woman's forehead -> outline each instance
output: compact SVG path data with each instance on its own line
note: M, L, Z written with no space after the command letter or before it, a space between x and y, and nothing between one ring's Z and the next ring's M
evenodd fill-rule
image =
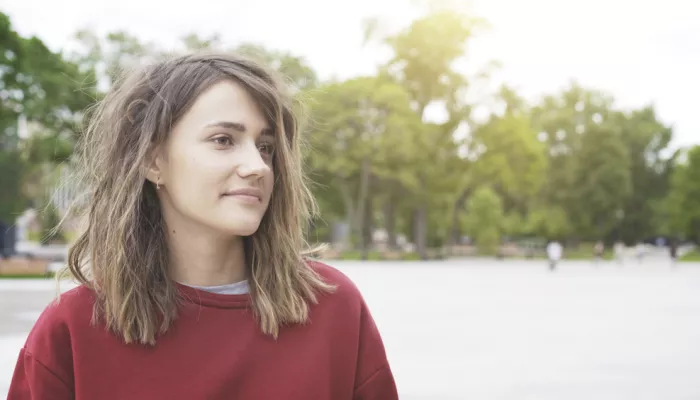
M184 125L197 124L200 128L217 127L245 132L253 131L257 134L264 133L272 133L273 128L259 102L240 84L230 81L224 81L214 85L202 93L195 101L193 105L182 118Z

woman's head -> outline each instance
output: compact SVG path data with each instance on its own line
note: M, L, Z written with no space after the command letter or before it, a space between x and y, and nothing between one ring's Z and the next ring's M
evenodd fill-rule
M124 336L125 340L152 343L158 329L165 331L175 317L176 290L168 275L168 253L165 221L175 219L188 227L215 235L244 237L254 308L260 318L263 330L274 335L282 322L303 322L316 289L330 289L302 262L303 228L315 207L302 172L300 143L291 103L279 81L267 70L253 61L233 55L202 54L182 56L158 62L126 76L95 109L76 154L83 185L87 191L87 229L71 250L69 269L82 281L95 287L99 297L96 316L105 318L108 326Z
M223 236L249 236L256 232L268 206L273 191L275 146L278 136L284 136L284 131L275 134L275 116L267 117L245 87L236 81L222 80L206 88L195 100L188 110L167 129L170 131L148 159L147 179L156 185L162 210L168 223L176 219L180 222L179 228L187 227L197 231L208 230ZM176 96L165 94L163 103L167 105L169 96L175 105L182 100Z

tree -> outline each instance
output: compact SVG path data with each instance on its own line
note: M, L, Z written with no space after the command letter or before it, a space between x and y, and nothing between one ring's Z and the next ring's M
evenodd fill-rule
M494 255L501 241L502 228L505 222L501 200L494 190L488 187L479 187L470 198L467 204L467 213L464 219L465 229L475 241L480 254L485 255Z
M18 152L9 150L0 150L0 221L10 223L16 218L26 205L26 200L21 191L24 172L24 165L20 157Z
M223 46L221 37L217 34L214 34L208 37L203 38L194 33L190 33L182 37L181 40L186 50L191 51L205 50L218 49Z
M665 216L668 233L684 237L696 243L700 243L700 146L694 146L685 153L685 159L674 170L671 181L670 190L664 202Z
M428 230L436 224L430 224L429 210L443 209L445 204L454 204L456 199L454 181L447 178L463 171L466 164L458 155L459 144L454 135L459 125L467 119L472 108L464 102L464 94L467 87L467 78L454 69L454 63L465 56L465 45L480 21L463 13L443 8L439 8L412 23L405 29L384 39L393 52L393 57L382 70L384 74L403 86L410 95L412 107L424 123L421 135L425 138L420 152L415 155L415 163L424 167L415 172L419 190L411 195L415 202L413 216L413 237L421 258L427 258ZM425 112L430 104L442 104L448 115L446 122L439 124L426 123Z
M629 153L617 127L611 123L602 123L598 125L590 125L581 140L579 149L575 156L575 165L573 173L574 185L572 189L575 197L572 203L577 211L571 215L580 235L592 240L603 238L617 225L616 214L624 205L631 192L630 169Z
M621 135L629 155L630 169L631 192L622 208L624 216L622 220L618 231L620 237L627 242L634 242L661 234L662 221L658 215L659 205L669 190L671 175L677 152L666 155L672 136L672 129L659 121L653 107L649 106L640 109L618 114L615 123L621 131Z
M565 211L561 207L555 206L547 206L536 205L529 212L525 221L525 226L524 230L539 237L554 239L559 239L567 237L573 230L569 217Z
M531 111L534 126L540 138L547 146L548 169L545 182L538 203L538 208L559 207L567 216L571 233L592 236L600 234L594 227L606 217L597 217L602 208L611 205L617 207L619 199L614 201L602 200L607 190L611 188L610 181L619 181L618 173L628 176L628 172L619 172L625 169L629 169L628 158L619 132L612 134L608 130L616 130L612 97L604 93L584 88L573 82L569 87L559 94L546 96ZM597 195L598 205L594 207L586 203L587 199L583 195ZM613 140L610 144L596 140ZM624 182L623 188L629 188L629 182ZM607 173L612 173L616 178L609 177ZM606 232L608 227L601 227Z
M84 29L76 32L75 37L79 50L71 54L71 60L81 66L84 70L93 72L92 80L105 92L118 79L126 72L139 66L163 54L163 52L158 50L154 44L145 42L125 31L118 31L109 33L104 37L100 37L91 30Z
M9 17L0 12L0 64L3 68L0 83L0 96L4 99L0 109L0 221L12 222L16 214L22 209L23 203L20 197L22 165L16 146L18 139L17 125L23 93L20 87L21 83L18 79L22 66L20 57L24 50L24 41L11 27Z
M528 116L520 113L509 113L502 116L494 116L486 123L476 128L475 132L469 137L470 156L473 160L471 164L469 175L474 186L490 184L503 200L506 210L525 214L532 201L536 199L545 180L546 160L545 146L537 138L537 134L532 125Z
M333 204L333 199L342 199L342 214L346 219L357 242L364 248L367 224L373 220L371 213L377 193L382 191L378 185L381 180L396 180L401 185L414 185L413 176L394 169L397 165L407 166L409 157L414 151L411 132L416 122L416 116L410 107L409 98L403 88L388 81L370 77L365 77L338 83L330 83L319 88L310 107L315 122L309 127L309 140L313 150L308 156L313 175L323 178L327 191L317 187L316 194L326 206ZM340 210L335 208L325 215L338 215Z
M3 99L3 104L0 108L0 171L0 191L2 195L0 202L0 218L13 219L26 205L26 193L22 192L24 178L31 176L31 169L42 163L65 159L67 152L63 141L73 141L81 116L81 110L93 101L93 89L84 85L86 75L76 64L66 61L62 55L52 52L37 37L23 38L13 30L9 18L0 12L0 69L2 73L0 84L0 95ZM34 136L28 141L22 141L19 137L20 120L24 120Z
M294 92L301 92L316 87L319 83L316 72L311 68L303 57L293 54L287 51L266 48L261 45L253 43L244 43L232 48L227 47L221 37L217 34L202 38L196 34L192 33L183 37L182 41L185 51L192 51L211 50L227 52L228 51L246 56L256 60L271 68L275 69L286 81L291 87Z
M652 106L625 112L615 109L613 98L605 93L586 89L573 82L567 89L558 95L547 96L531 111L536 129L545 140L549 149L549 170L542 198L544 203L561 207L569 217L573 233L589 237L602 235L609 241L621 239L631 243L659 234L659 204L667 190L675 156L665 156L673 131L658 120ZM595 196L600 207L592 205L587 196Z
M249 43L244 43L233 50L239 53L248 56L261 62L275 69L283 76L294 91L304 91L314 88L319 85L319 80L315 71L312 69L304 58L286 51L267 49L260 45Z

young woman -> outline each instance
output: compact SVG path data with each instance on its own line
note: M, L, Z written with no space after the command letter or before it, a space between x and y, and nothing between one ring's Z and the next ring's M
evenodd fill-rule
M77 151L88 192L86 212L87 228L70 251L68 268L81 284L47 308L35 324L20 354L9 392L9 400L40 399L136 400L175 399L363 399L390 400L399 397L380 335L359 290L340 271L306 258L302 231L315 207L302 173L300 140L290 102L278 81L262 66L240 57L210 54L185 56L159 62L129 76L112 90L98 107Z

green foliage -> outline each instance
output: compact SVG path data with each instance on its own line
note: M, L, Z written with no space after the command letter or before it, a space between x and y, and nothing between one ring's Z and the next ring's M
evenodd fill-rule
M659 205L669 190L670 178L678 152L669 156L663 154L668 152L668 147L672 137L672 129L659 121L653 108L649 106L638 110L617 114L618 120L614 122L620 131L629 155L630 193L623 207L624 217L620 222L619 233L622 238L630 243L642 237L663 233L664 223L663 219L659 214Z
M457 90L464 84L465 78L453 69L452 64L464 55L466 41L470 38L474 24L474 20L458 13L447 10L441 10L430 14L413 22L408 28L398 34L385 39L394 52L394 57L386 67L398 81L405 84L413 99L418 102L420 112L432 101L440 99L453 103L457 102Z
M515 212L509 212L511 213L504 214L501 225L503 234L508 236L515 237L528 235L530 232L527 225L526 225L523 217L519 213Z
M23 38L13 30L8 16L0 12L0 97L4 98L0 111L0 218L12 220L26 207L28 199L25 190L26 178L33 177L32 170L42 163L59 161L68 157L71 152L80 111L92 101L94 90L84 85L86 75L74 64L65 60L62 56L49 50L39 38ZM41 130L41 134L24 143L19 136L21 119L26 121L27 128L34 130Z
M0 279L8 279L6 280L15 279L21 280L30 279L40 279L45 280L54 279L56 273L48 272L44 274L14 274L6 275L0 274Z
M308 105L314 121L308 128L309 142L313 151L308 156L307 161L313 176L325 185L317 190L317 196L326 216L344 216L350 224L355 239L360 236L367 218L374 218L366 213L371 194L389 196L392 190L405 189L415 190L417 184L412 173L411 157L415 152L416 126L419 122L410 107L408 96L401 86L379 78L359 78L343 82L327 84L307 95L314 100ZM389 183L382 188L378 187L380 183Z
M558 207L564 212L570 225L566 234L593 240L604 239L611 240L622 239L628 242L634 242L663 233L657 206L667 190L674 157L663 156L672 135L671 129L659 122L651 106L629 112L615 110L613 98L603 93L589 90L572 83L569 88L558 95L546 96L531 112L535 129L540 132L548 148L548 172L538 204L544 208Z
M23 176L24 164L20 156L19 152L0 149L0 221L11 223L19 216L26 206L26 199L21 194L22 180Z
M679 259L680 261L691 262L700 262L700 252L696 249L693 250L685 254Z
M454 174L466 172L467 163L458 155L462 143L454 137L456 129L467 120L471 112L471 105L464 101L468 86L468 78L454 69L454 63L464 59L466 46L478 21L471 16L454 9L437 7L396 34L387 36L383 39L394 55L380 71L380 76L385 76L402 86L408 94L415 112L422 123L418 125L418 135L414 142L418 151L412 154L413 167L407 173L413 176L415 190L408 189L412 203L411 223L413 240L421 257L426 258L429 243L444 242L449 223L440 225L443 229L435 235L436 221L444 216L443 208L453 208L455 201L461 198L461 185L455 186ZM429 105L442 105L447 113L447 120L442 123L428 123L424 121L425 111Z
M339 254L339 259L349 261L367 260L374 261L393 260L386 257L386 255L380 252L376 251L370 251L367 255L367 257L363 257L363 254L359 251L347 251ZM416 261L421 259L420 255L414 252L409 252L405 253L402 253L398 259L400 261Z
M476 243L477 248L480 254L489 255L494 255L501 241L502 227L506 221L503 212L501 200L493 190L487 187L483 187L476 190L474 194L468 202L467 207L467 213L463 222L465 226L466 230Z
M606 124L594 125L592 124L581 138L572 173L575 184L572 189L575 196L572 203L579 212L574 215L579 234L587 236L592 239L603 237L608 234L616 222L615 213L624 206L627 199L631 192L629 152L621 136L614 125Z
M471 185L476 186L486 184L491 185L502 198L506 199L511 208L519 210L526 210L527 206L539 193L545 178L547 160L544 145L537 140L537 135L527 115L516 113L495 117L477 128L472 136L469 144L475 159L470 167Z
M694 146L688 150L685 156L685 160L676 167L671 179L670 190L664 204L665 217L669 233L673 235L679 235L699 243L700 239L700 146Z
M259 45L250 43L245 43L232 50L257 60L278 71L295 90L307 90L316 87L319 83L318 78L315 71L311 68L303 57L297 56L285 51L273 50L267 49Z
M540 237L552 239L561 239L572 233L572 226L568 216L564 209L560 207L555 206L546 208L540 207L534 208L529 212L526 224L528 233L536 235Z

